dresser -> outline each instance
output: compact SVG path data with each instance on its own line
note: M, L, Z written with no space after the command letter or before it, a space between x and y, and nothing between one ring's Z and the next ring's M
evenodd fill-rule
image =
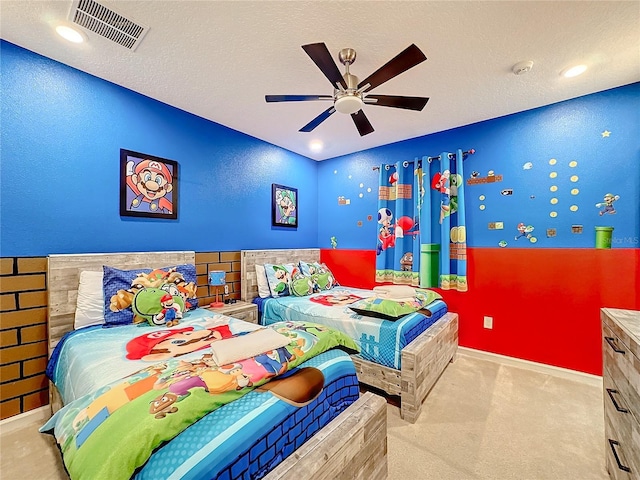
M601 313L603 345L603 383L606 462L610 478L616 480L640 480L640 311L602 308Z

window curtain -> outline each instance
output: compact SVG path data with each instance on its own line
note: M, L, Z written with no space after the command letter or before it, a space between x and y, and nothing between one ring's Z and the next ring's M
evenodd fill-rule
M383 164L380 168L378 203L378 218L376 270L376 282L419 286L420 266L419 267L420 247L418 214L419 204L418 200L422 182L422 176L413 161L405 161L392 164Z
M420 287L439 287L445 290L456 290L462 292L468 291L467 276L466 232L463 162L464 155L461 149L455 153L443 152L439 157L422 159L426 178L423 183L429 183L429 194L422 195L418 198L420 215L419 222L422 227L420 235Z

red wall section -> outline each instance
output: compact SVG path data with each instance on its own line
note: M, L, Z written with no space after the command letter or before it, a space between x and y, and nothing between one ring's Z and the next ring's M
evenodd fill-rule
M463 293L439 290L452 311L460 315L459 344L467 347L598 375L602 374L600 308L606 307L640 310L640 249L519 249L469 248L468 252L469 292ZM321 250L321 257L342 284L367 288L374 286L375 251L345 250ZM493 329L483 329L483 319L485 315L493 317Z
M358 288L371 289L376 285L375 280L375 268L376 254L375 250L351 250L321 249L320 254L320 258L330 269L340 284Z

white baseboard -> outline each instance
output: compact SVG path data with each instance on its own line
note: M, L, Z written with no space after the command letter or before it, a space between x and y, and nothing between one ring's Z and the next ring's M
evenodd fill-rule
M459 354L521 368L532 370L541 373L562 378L580 382L593 386L602 387L602 377L573 370L507 356L460 346L458 349Z
M6 434L11 433L17 430L24 428L29 425L36 424L39 426L43 425L51 416L51 410L49 404L41 407L10 417L0 421L0 434Z

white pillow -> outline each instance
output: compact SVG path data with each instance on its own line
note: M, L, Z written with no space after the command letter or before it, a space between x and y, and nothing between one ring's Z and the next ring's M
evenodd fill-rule
M235 337L215 341L211 343L210 352L213 360L217 366L225 366L264 353L283 347L291 343L292 338L283 335L270 328L260 328L249 333Z
M271 292L269 286L266 274L264 265L255 264L257 279L258 293L261 298L267 298L271 296Z
M87 326L104 324L104 304L103 281L103 271L82 271L80 274L77 302L74 324L74 329L78 329Z

